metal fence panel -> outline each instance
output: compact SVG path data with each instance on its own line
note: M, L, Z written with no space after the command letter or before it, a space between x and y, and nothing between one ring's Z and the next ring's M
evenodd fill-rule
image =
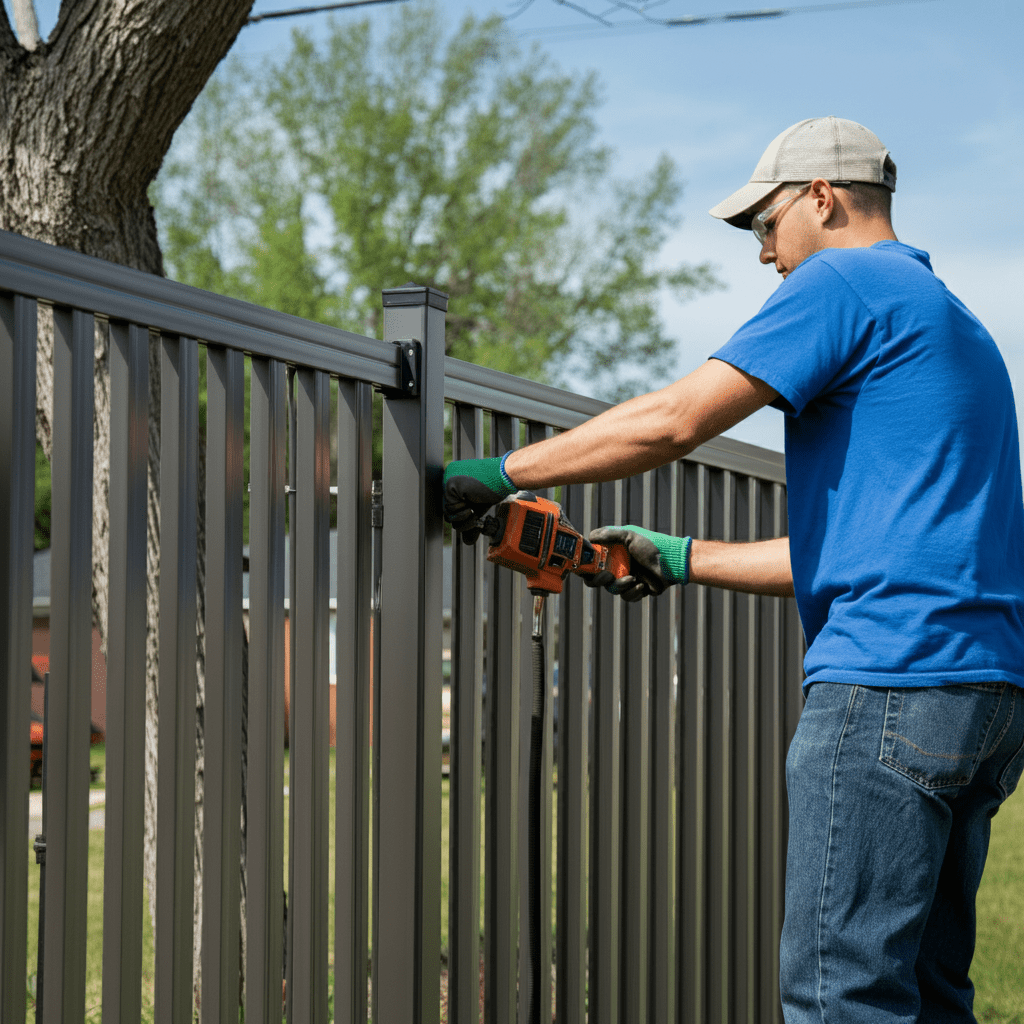
M25 868L31 528L36 299L56 304L54 503L54 561L68 572L53 601L52 795L43 1010L48 1021L82 1012L90 631L93 314L110 322L112 430L104 1016L137 1019L141 969L146 496L148 336L160 334L160 581L155 1020L184 1024L192 1018L193 807L196 730L197 490L201 440L206 447L206 777L202 1019L237 1015L242 727L246 730L247 891L245 1017L278 1021L284 960L289 1021L328 1020L328 776L331 388L338 394L334 1020L366 1022L369 972L373 1020L439 1020L441 860L442 528L437 497L444 443L443 400L451 401L454 457L498 455L600 413L606 404L445 357L443 295L414 285L385 292L384 342L322 327L0 233L0 270L18 295L0 295L0 369L11 390L0 411L0 634L4 643L2 845L2 1019L23 1020L28 877ZM554 963L554 1011L559 1021L781 1022L777 973L786 844L785 752L800 713L802 638L793 600L730 593L693 585L632 607L572 580L544 612L546 718L540 789L540 1001L543 1020L552 1010L546 964ZM528 809L532 602L520 575L484 571L484 546L453 551L448 1020L477 1023L481 961L487 1022L525 1021L531 1004ZM563 488L564 511L579 528L630 522L678 535L744 541L784 535L787 501L782 457L720 438L680 462L623 482ZM241 605L245 355L252 357L248 635ZM290 634L287 927L283 921L285 636ZM383 387L383 519L373 470L371 385ZM199 345L208 349L207 437L199 435ZM248 643L248 705L242 704Z

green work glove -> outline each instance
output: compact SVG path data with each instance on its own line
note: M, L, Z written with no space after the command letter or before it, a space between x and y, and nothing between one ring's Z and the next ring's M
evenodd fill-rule
M630 556L631 575L616 579L607 571L583 580L589 585L600 586L630 602L636 601L650 594L659 595L669 586L688 583L692 537L677 538L635 526L620 527L601 527L590 532L589 541L607 546L621 544L625 546Z
M505 472L504 463L511 451L499 458L459 460L449 463L444 472L444 517L468 544L475 542L480 533L479 522L481 516L490 508L518 490Z

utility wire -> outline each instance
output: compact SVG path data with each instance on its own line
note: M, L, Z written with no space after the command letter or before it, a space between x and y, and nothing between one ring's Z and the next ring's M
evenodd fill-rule
M614 8L629 10L643 19L646 24L626 23L622 22L606 23L617 29L696 27L716 23L732 23L759 20L776 19L793 14L816 13L874 7L933 2L937 0L847 0L843 2L821 3L789 8L766 8L753 10L685 16L674 18L654 18L645 12L655 4L637 6L621 0L613 0ZM558 33L577 32L589 29L590 33L596 33L596 28L579 25L566 25L521 30L523 36L536 36ZM506 20L516 16L529 4L525 5ZM598 20L605 20L595 15L590 15Z
M638 26L606 21L606 15L617 10L629 10L651 25L663 27L689 27L717 23L779 18L790 14L817 13L827 11L930 2L936 0L847 0L843 2L822 3L790 8L771 8L715 14L687 16L668 19L653 18L645 12L651 7L660 6L668 0L660 0L638 6L622 0L612 0L613 8L604 15L598 15L569 0L554 0L558 5L569 7L609 28L634 28ZM297 16L335 10L389 3L407 2L407 0L347 0L340 2L261 13L250 17L246 24L254 24L265 20ZM539 35L580 30L580 25L525 29L523 35ZM535 0L522 0L517 9L504 20L511 21L531 6Z
M813 13L836 10L845 10L881 6L891 6L910 3L935 2L932 0L847 0L847 2L825 3L785 9L781 8L727 13L719 15L691 16L674 19L666 19L662 23L668 26L705 24L715 22L750 20L762 18L776 18L790 14Z
M692 27L710 24L775 19L788 15L931 2L936 0L846 0L842 2L821 3L789 8L772 8L670 18L655 18L646 13L649 8L663 5L668 0L657 0L653 3L636 5L624 0L612 0L613 7L600 16L571 0L552 0L558 5L568 7L610 29L626 30L627 34L646 25L606 21L607 15L623 9L639 16L647 26L665 28ZM407 2L407 0L346 0L341 2L266 12L252 16L246 21L249 25L268 20L378 4ZM582 25L567 25L522 30L522 36L536 36L577 32L588 28ZM503 20L510 21L522 14L533 4L534 0L521 0L516 10ZM590 32L597 31L592 25Z
M327 11L385 3L407 2L405 0L347 0L347 2L340 2L323 5L303 7L277 11L266 12L252 16L248 19L246 24L253 24L270 19L290 17Z

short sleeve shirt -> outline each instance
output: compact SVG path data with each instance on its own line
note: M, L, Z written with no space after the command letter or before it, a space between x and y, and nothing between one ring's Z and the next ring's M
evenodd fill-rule
M827 249L810 256L789 275L760 311L713 355L770 384L780 395L774 404L786 413L786 458L790 544L795 593L807 642L805 686L819 680L885 686L918 686L1003 680L1024 686L1024 511L1016 414L1008 371L990 334L934 274L927 254L896 241L882 241L869 248Z

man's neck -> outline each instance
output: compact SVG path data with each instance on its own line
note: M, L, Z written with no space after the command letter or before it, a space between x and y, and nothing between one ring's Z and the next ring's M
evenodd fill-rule
M839 229L826 233L828 237L824 247L833 248L846 248L869 247L878 242L887 240L899 241L890 222L886 220L872 219L850 223Z

